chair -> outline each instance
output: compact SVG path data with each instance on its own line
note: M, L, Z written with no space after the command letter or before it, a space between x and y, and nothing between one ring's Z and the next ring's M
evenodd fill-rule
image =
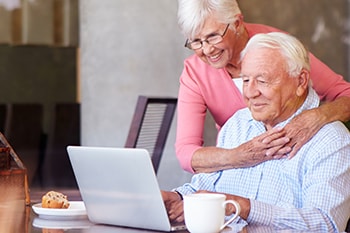
M43 108L42 104L36 103L11 103L13 104L8 104L7 109L6 123L5 125L4 134L8 141L12 146L14 150L18 155L24 165L27 169L29 185L31 185L36 174L39 166L40 154L40 149L43 131Z
M47 146L41 170L41 183L43 187L52 187L75 188L77 187L77 185L74 174L66 149L66 145L80 145L80 103L57 103L55 106L55 110L52 128L49 133Z
M160 162L174 115L177 103L177 98L155 98L144 96L139 96L137 102L135 110L129 131L125 145L126 148L143 148L148 150L150 154L155 172L157 173Z
M349 130L350 132L350 121L344 123L345 125Z
M6 121L7 113L7 104L3 103L4 104L0 104L0 132L4 133Z

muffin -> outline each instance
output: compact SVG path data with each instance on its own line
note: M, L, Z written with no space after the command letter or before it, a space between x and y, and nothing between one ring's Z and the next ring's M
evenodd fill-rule
M69 206L70 205L66 195L63 194L59 192L53 191L48 191L42 198L42 207L45 208L52 208L67 209Z

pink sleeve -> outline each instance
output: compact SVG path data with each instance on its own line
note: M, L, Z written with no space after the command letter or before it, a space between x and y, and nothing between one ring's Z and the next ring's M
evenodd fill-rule
M178 107L177 124L176 147L176 154L182 168L187 171L193 172L191 161L193 153L203 145L203 140L202 136L203 134L206 111L206 106L201 94L197 86L194 81L189 74L186 65L180 78L180 85L178 97Z
M238 110L246 106L240 92L225 69L216 69L204 63L195 55L185 60L184 69L180 78L180 85L178 99L176 147L176 154L182 168L187 171L193 172L191 164L193 153L204 145L203 138L204 126L207 112L209 111L219 129L225 122L231 116Z
M345 81L341 75L337 74L313 55L310 52L311 74L311 78L313 86L319 96L322 101L332 101L341 96L346 96L350 97L350 83Z

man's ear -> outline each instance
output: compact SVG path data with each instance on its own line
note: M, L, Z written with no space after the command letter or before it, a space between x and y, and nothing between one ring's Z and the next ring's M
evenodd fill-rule
M298 87L296 93L298 96L302 96L308 88L310 78L310 74L307 70L303 69L302 70L299 76L297 77L298 81Z

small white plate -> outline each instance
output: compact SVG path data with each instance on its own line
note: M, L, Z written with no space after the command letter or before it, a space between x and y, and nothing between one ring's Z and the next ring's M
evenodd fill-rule
M35 213L39 215L39 217L44 219L63 220L82 219L86 219L87 217L86 209L84 203L81 201L71 201L70 204L69 208L65 209L46 208L42 208L41 203L33 204L32 208Z

